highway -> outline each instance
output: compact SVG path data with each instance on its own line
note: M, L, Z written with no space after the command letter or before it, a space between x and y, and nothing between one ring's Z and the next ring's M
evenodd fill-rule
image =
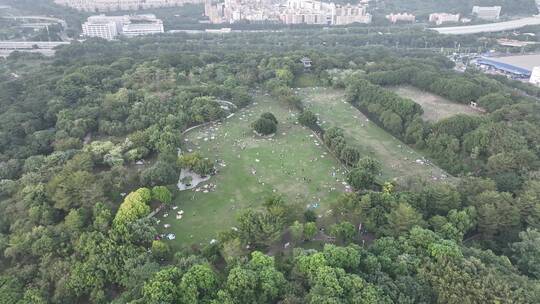
M7 57L11 53L15 51L20 51L29 52L40 53L46 56L53 56L55 52L54 48L61 45L67 45L71 43L67 42L53 42L31 41L18 42L12 41L0 41L0 57Z
M43 20L55 22L61 24L61 25L65 30L67 27L67 23L63 19L51 17L43 16L1 16L1 18L11 19L16 20Z
M71 42L53 42L33 41L0 41L0 50L21 50L44 49L52 49L58 46L63 45L67 45Z
M494 23L477 25L449 27L431 28L430 29L438 32L441 34L455 35L474 34L488 32L494 32L512 30L516 29L530 25L540 25L540 14L535 16L509 21Z

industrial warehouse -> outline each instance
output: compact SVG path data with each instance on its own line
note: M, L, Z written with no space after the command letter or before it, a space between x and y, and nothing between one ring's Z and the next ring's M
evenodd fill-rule
M510 78L523 81L528 81L536 85L540 84L538 77L538 73L540 69L540 54L530 54L528 55L498 57L492 57L486 56L480 57L472 61L476 66L488 73L504 75Z

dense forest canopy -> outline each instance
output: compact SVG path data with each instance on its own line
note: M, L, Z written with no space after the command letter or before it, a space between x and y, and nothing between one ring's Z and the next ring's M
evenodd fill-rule
M265 34L197 35L166 35L109 42L93 39L59 48L54 58L17 53L0 62L0 303L467 303L540 303L540 161L540 107L535 96L540 96L539 89L471 70L461 74L453 70L453 63L440 53L440 47L455 47L457 40L472 49L486 44L474 36L448 38L415 27L379 33L364 29L304 30ZM150 212L159 205L168 209L177 192L179 172L187 168L205 176L216 173L211 155L177 153L184 146L182 132L191 127L224 119L234 111L252 104L254 95L262 93L298 115L298 123L312 131L347 171L351 191L340 195L323 221L314 210L289 202L277 193L259 199L252 208L237 211L237 228L223 231L214 242L202 244L184 243L177 251L159 236L157 220ZM346 91L346 101L390 134L425 155L453 176L447 183L413 179L401 184L381 178L381 162L355 148L342 128L324 126L296 92L295 84L309 76L314 86ZM408 85L464 105L475 100L487 113L477 116L457 115L434 122L425 121L422 106L389 90L394 85ZM267 112L259 118L271 124L270 134L283 123ZM310 57L313 66L306 70L300 59ZM223 100L235 106L223 108Z

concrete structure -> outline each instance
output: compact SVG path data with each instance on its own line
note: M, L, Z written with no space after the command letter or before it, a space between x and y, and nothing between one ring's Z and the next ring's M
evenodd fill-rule
M540 86L540 66L538 66L533 68L529 81L532 85L533 84L537 86Z
M386 16L386 19L390 21L391 23L404 22L409 22L413 23L417 20L415 20L415 15L410 14L406 13L402 13L394 14L393 13L391 14Z
M460 20L460 15L458 14L438 13L434 13L429 15L429 21L435 23L436 25L440 25L446 23L458 23Z
M473 63L482 68L486 70L491 70L496 71L505 75L511 78L524 79L529 79L531 76L531 70L525 68L510 64L499 61L498 58L490 58L482 57L474 60Z
M532 71L533 67L540 66L540 54L526 54L522 55L515 55L496 57L490 57L490 58L500 62L516 66L525 69Z
M88 21L84 23L83 22L82 27L83 35L87 37L97 37L109 40L115 39L118 35L117 24L113 21Z
M304 57L300 60L304 67L305 68L311 68L312 64L312 60L311 59L307 57Z
M133 10L180 6L189 3L203 3L203 0L54 0L55 3L61 5L70 7L80 11L97 12L106 12L120 10Z
M155 34L164 33L164 28L162 20L158 19L153 15L141 15L137 16L130 16L129 22L123 24L121 34L127 37L133 37L143 35Z
M473 6L472 14L477 16L479 18L485 20L498 20L500 16L501 8L501 6L484 7L480 6Z
M205 31L203 32L214 34L225 34L233 32L231 28L222 28L220 29L205 29Z
M445 27L437 28L431 28L434 30L442 34L457 35L474 34L486 32L493 32L514 30L520 28L531 25L540 25L540 16L534 16L510 21L476 25L466 26Z
M163 22L150 13L145 15L135 15L113 16L98 15L89 17L86 22L82 25L83 35L89 37L98 37L110 40L114 39L120 35L131 37L142 35L164 33Z

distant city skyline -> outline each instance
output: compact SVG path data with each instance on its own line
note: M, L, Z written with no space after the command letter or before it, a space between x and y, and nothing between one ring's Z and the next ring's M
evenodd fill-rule
M326 2L310 0L290 0L286 1L266 0L258 1L236 0L226 0L217 4L209 1L205 2L205 15L209 18L211 23L235 23L243 20L257 22L280 22L286 24L303 24L340 25L354 23L371 23L373 17L367 11L367 5L360 4L356 5L347 4L343 5L336 4L332 2Z
M155 8L181 6L190 3L203 3L204 0L54 0L55 3L61 5L70 7L81 11L100 12L104 12L122 10L134 10Z

